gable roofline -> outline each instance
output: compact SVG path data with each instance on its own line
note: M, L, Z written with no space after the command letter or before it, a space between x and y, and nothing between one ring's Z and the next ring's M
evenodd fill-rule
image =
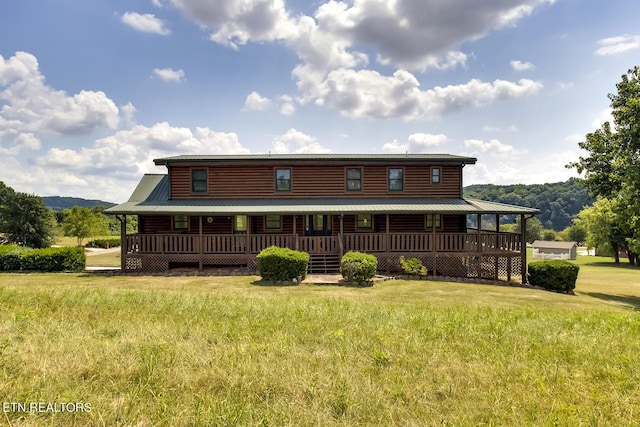
M170 163L197 163L220 162L254 162L277 161L297 162L314 161L343 162L347 161L370 162L427 162L452 163L465 165L470 164L475 164L477 159L473 157L461 156L446 154L272 154L227 155L183 155L153 159L156 165L167 165Z

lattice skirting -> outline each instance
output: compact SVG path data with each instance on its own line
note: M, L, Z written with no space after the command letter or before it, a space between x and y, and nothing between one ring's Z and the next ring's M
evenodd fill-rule
M420 259L432 275L441 276L475 278L508 281L522 281L522 261L519 254L488 254L424 253L396 253L392 254L376 254L378 261L378 267L379 271L400 272L399 258L403 255L407 258L414 257Z
M506 281L515 281L522 282L523 276L522 262L519 254L476 254L454 253L379 253L374 254L378 259L378 270L382 272L396 273L400 272L399 261L400 256L419 258L429 271L429 275L469 278L477 278ZM155 255L141 254L126 254L125 259L125 271L132 272L161 272L169 270L172 264L191 264L195 267L199 267L199 258L197 254L182 255L178 254L159 254ZM205 255L202 262L203 266L245 266L253 270L258 269L255 254L249 256L243 255L231 255L219 254L217 255Z
M157 254L153 255L145 254L127 254L125 257L125 271L134 272L163 272L169 270L172 264L190 264L195 267L199 267L200 257L196 254ZM251 255L248 262L246 256L218 254L219 255L205 255L202 260L203 266L247 266L255 269L256 265L255 255Z

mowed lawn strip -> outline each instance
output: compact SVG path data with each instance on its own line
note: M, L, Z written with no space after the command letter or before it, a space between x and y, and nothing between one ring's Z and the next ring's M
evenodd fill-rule
M387 281L368 288L307 285L293 286L265 286L255 277L109 277L69 274L0 274L0 399L4 402L87 402L92 412L1 412L6 423L33 425L550 425L633 425L640 416L640 321L637 314L640 276L639 270L582 258L576 297L523 288L424 281Z

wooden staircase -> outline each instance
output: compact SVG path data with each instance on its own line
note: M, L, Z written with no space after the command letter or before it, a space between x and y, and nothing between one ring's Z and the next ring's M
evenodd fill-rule
M310 254L310 257L308 267L308 273L312 274L316 274L337 273L340 271L340 258L338 254L329 253L327 254Z

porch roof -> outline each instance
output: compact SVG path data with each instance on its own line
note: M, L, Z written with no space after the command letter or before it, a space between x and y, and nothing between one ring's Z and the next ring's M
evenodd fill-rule
M279 214L311 214L315 213L334 214L379 213L430 213L453 214L534 214L540 211L538 209L478 200L459 198L446 199L424 198L351 198L347 199L333 198L243 199L208 199L186 200L168 200L168 175L145 175L128 201L104 211L109 214L142 215L146 214L221 215L247 214L252 215Z

